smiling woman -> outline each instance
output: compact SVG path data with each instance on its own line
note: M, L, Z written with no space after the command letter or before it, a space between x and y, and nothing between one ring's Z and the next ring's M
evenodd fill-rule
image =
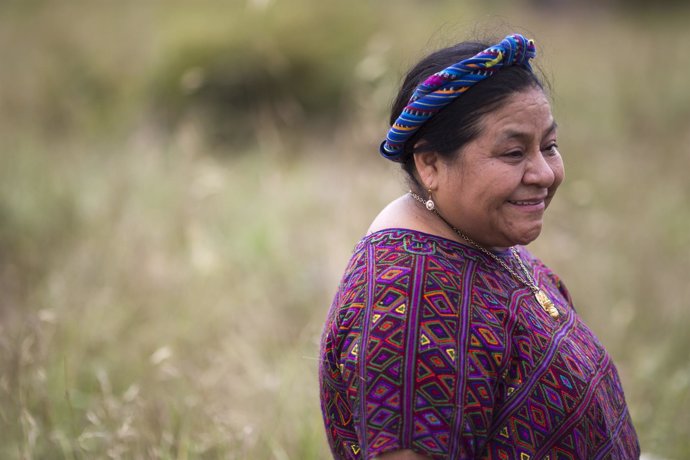
M534 43L520 35L510 35L496 45L467 42L431 54L409 72L392 110L391 129L380 150L383 157L401 163L408 176L411 190L382 210L354 251L328 315L321 342L321 400L327 435L335 459L538 459L638 458L639 448L615 366L601 344L576 313L570 295L559 277L523 247L540 236L544 213L565 175L557 143L557 130L543 86L528 63L536 54Z
M503 248L517 244L528 244L538 236L541 230L543 213L563 179L564 173L562 160L556 146L556 130L548 101L540 88L532 88L510 95L501 107L485 115L480 123L480 135L465 145L460 154L449 160L430 150L414 155L418 177L433 194L435 200L449 223L485 247Z

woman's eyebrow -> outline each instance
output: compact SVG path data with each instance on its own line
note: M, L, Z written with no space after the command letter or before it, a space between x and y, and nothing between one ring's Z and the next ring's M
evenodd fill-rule
M514 129L508 129L499 136L498 141L504 141L513 139L517 138L522 140L532 138L531 134L527 132ZM542 137L545 137L555 131L558 126L555 119L550 126L544 131Z
M557 122L554 120L549 128L544 131L544 136L550 134L556 130L558 126Z

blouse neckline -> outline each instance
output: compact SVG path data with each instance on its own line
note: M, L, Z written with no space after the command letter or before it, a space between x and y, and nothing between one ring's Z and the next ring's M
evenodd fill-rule
M463 251L470 251L474 253L480 254L485 257L487 256L476 247L466 244L441 236L414 229L404 228L386 228L369 233L362 238L357 245L358 247L377 237L392 233L403 234L408 234L419 237L425 240L433 240L455 250L459 249ZM489 249L490 252L499 257L504 258L511 257L511 250L508 248L498 251ZM518 250L520 253L520 246L515 246Z

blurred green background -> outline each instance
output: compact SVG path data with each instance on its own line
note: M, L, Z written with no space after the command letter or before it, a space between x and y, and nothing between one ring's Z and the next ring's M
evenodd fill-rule
M0 458L325 459L329 456L321 422L317 388L318 342L324 317L351 250L380 208L406 190L400 172L377 155L377 147L387 128L387 108L404 71L425 53L463 39L519 31L537 39L540 63L553 84L553 102L568 176L549 212L543 236L530 247L566 280L581 315L604 342L618 365L643 451L656 458L690 459L690 180L690 27L690 10L679 2L580 2L434 1L320 2L313 0L63 2L5 0L0 7Z

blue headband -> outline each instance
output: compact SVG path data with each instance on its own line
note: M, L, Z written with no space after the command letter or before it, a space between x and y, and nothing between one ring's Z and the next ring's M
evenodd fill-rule
M490 47L470 58L452 65L443 70L432 75L416 88L407 105L388 132L386 139L380 146L380 153L389 160L401 162L405 144L423 124L475 84L487 78L503 67L518 65L526 68L531 71L529 60L536 56L535 42L519 34L514 34L506 37L498 44Z

